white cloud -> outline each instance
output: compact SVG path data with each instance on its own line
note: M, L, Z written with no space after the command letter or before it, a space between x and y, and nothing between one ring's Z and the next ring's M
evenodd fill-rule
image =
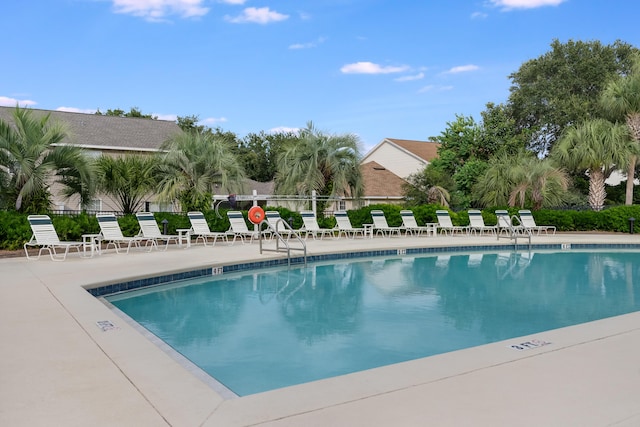
M400 82L410 81L419 80L424 78L424 74L425 73L421 72L415 75L411 75L399 77L393 80Z
M177 115L173 114L156 114L152 113L151 115L157 119L157 120L170 121L175 122L177 119Z
M199 121L199 124L204 125L215 125L220 123L224 123L228 121L228 119L224 117L216 118L211 117L213 118L207 118Z
M295 133L297 134L300 130L300 128L294 128L282 126L278 127L272 128L268 130L268 133L272 134L285 133Z
M481 12L475 12L471 14L471 19L484 19L488 17L489 16L485 13Z
M143 18L147 20L157 22L166 20L166 16L177 15L183 18L199 17L208 13L209 9L201 6L204 0L112 0L116 13L129 14Z
M16 107L14 106L18 105L21 107L25 107L32 106L37 104L38 103L32 100L19 100L15 98L6 97L4 96L0 96L0 106Z
M370 62L355 62L357 63L348 64L341 67L340 71L345 74L384 74L397 73L406 71L410 68L406 66L383 66Z
M447 71L447 73L454 74L464 72L476 71L480 68L476 65L470 64L468 65L458 66L454 67Z
M298 43L290 45L288 48L293 50L300 49L305 49L317 47L318 45L323 43L326 39L327 38L321 37L316 40L317 41L305 43Z
M518 9L529 9L547 6L557 6L568 0L491 0L491 3L496 6L501 7L505 10Z
M418 90L418 93L433 92L437 92L448 91L453 89L453 86L445 86L427 85Z
M221 3L235 5L242 5L247 1L245 0L220 0Z
M225 18L228 22L235 23L251 23L266 24L285 20L289 18L289 15L282 14L271 10L267 7L259 8L250 7L243 10L242 14L235 17L225 16Z
M63 106L56 108L56 111L70 112L79 113L89 114L93 114L97 111L94 109L83 109L72 107L68 107Z

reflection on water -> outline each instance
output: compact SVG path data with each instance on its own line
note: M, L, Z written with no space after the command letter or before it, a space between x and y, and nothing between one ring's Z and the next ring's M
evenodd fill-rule
M144 290L110 298L112 303L239 395L243 395L427 356L636 311L635 291L640 286L638 252L589 253L569 252L552 253L506 252L494 254L448 255L432 257L404 257L341 262L330 265L311 265L306 268L261 271L243 275L231 275Z

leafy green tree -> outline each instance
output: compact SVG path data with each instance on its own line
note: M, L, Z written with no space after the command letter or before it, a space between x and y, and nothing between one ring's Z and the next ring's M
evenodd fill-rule
M54 182L61 183L69 196L79 190L82 202L87 202L92 193L94 178L91 163L81 148L63 142L67 136L67 130L62 124L51 121L48 114L38 118L33 116L30 110L17 107L13 112L13 124L0 119L0 163L2 167L5 184L5 199L19 211L41 211L50 209L50 198L49 185ZM78 184L75 188L67 187L71 183Z
M178 116L176 122L179 127L185 132L193 132L200 133L204 132L206 127L203 125L198 125L199 119L199 115L191 115L189 116Z
M511 113L519 129L530 133L529 147L541 155L549 152L566 127L590 119L599 117L598 99L609 80L616 75L624 75L630 72L632 64L632 57L639 49L618 40L611 45L602 45L599 41L584 42L571 40L564 44L555 39L551 44L551 51L538 58L525 62L517 71L509 76L512 82L509 99Z
M612 123L603 119L594 119L572 127L568 128L552 151L551 156L558 164L574 170L585 171L589 176L589 204L593 210L599 210L603 208L606 196L605 183L606 178L610 176L611 172L619 168L626 168L631 158L638 153L638 146L633 142L625 125Z
M239 149L240 157L249 178L261 182L267 182L274 179L277 171L277 161L279 154L283 151L283 147L293 144L298 140L298 136L292 132L287 132L271 134L261 132L258 134L250 133L241 141Z
M127 155L120 157L112 157L103 155L97 160L98 180L98 188L103 192L113 197L118 203L120 210L125 214L131 214L137 212L141 207L145 197L153 191L156 183L154 175L156 161L153 157L137 155Z
M218 188L224 191L242 192L244 184L244 172L235 152L236 147L227 139L209 132L200 133L194 132L189 132L177 136L163 144L162 149L168 152L162 156L157 168L159 199L167 201L179 200L183 210L206 210L211 208L212 196Z
M631 73L627 75L615 78L608 84L603 93L600 101L604 112L611 119L625 121L629 129L631 135L636 144L640 145L640 55L634 56L634 65ZM629 205L633 204L633 193L635 172L637 163L637 157L632 155L627 170L627 177L625 197L625 204Z
M132 107L129 112L125 112L124 110L120 109L107 109L106 113L102 113L99 108L94 114L99 115L121 117L143 118L148 119L157 120L158 117L151 114L145 114L141 112L139 108L135 107Z
M276 174L276 192L283 194L308 195L314 190L320 195L331 196L345 195L358 199L362 197L364 189L359 166L360 156L360 142L357 136L351 134L337 135L329 135L317 130L310 121L305 129L300 130L299 139L286 145L278 157L278 170Z
M481 130L477 146L474 150L474 158L486 161L500 153L504 153L510 155L516 155L526 148L529 137L526 130L522 130L517 127L515 118L512 115L511 109L508 105L500 104L487 103L485 110L480 113L482 118L481 126Z
M452 122L448 122L445 130L441 132L441 135L435 138L441 145L438 149L438 158L433 160L432 164L437 167L453 176L465 163L468 160L477 156L478 152L482 150L480 142L480 128L473 118L459 115L456 115L456 120Z

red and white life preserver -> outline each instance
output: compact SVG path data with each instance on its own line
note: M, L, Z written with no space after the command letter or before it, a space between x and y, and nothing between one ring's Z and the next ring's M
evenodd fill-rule
M248 218L251 223L256 224L260 224L265 218L265 213L263 209L259 206L254 206L249 209L248 214Z

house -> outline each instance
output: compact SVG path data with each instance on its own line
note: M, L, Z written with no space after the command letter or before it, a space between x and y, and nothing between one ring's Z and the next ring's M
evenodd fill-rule
M127 154L147 154L158 153L162 144L167 140L182 132L180 128L175 122L149 119L109 116L70 112L30 109L35 118L50 114L50 120L62 123L68 128L68 139L62 142L66 144L72 144L82 147L89 156L96 157L103 155L115 156ZM79 197L64 198L54 185L51 190L55 210L80 210ZM87 208L96 211L115 211L119 209L115 203L107 196L97 196ZM0 118L9 124L13 122L14 107L0 107ZM163 206L157 203L151 197L144 208L156 210L169 210L171 206Z
M439 143L423 141L385 138L366 154L361 161L361 171L365 188L364 204L369 205L381 203L404 203L404 191L403 186L409 176L422 170L436 157ZM337 207L352 208L352 205L342 201Z
M434 142L410 140L385 138L366 154L361 161L361 165L372 161L376 162L403 179L421 170L438 156L437 151L440 144Z

